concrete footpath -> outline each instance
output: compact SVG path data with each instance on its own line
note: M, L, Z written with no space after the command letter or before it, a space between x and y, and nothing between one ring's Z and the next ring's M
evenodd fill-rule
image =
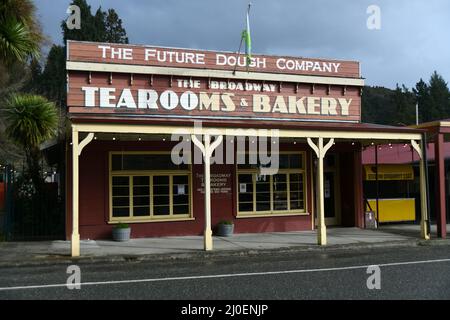
M328 228L328 246L322 247L316 244L316 231L246 234L236 234L230 237L214 237L214 251L207 252L203 251L203 238L199 236L188 236L155 238L133 239L127 242L118 242L103 240L93 240L81 241L81 258L70 258L70 241L18 242L0 242L0 267L28 265L38 265L80 262L105 262L147 260L154 260L181 259L207 257L216 257L234 255L245 255L268 254L272 252L292 251L304 251L346 249L380 247L411 246L440 244L449 245L450 241L446 240L420 241L419 236L419 226L413 225L396 225L394 226L386 226L376 230L367 230L356 228Z

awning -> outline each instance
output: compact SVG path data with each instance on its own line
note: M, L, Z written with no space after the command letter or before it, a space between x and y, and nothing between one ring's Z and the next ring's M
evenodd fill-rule
M414 173L412 165L389 165L383 164L378 166L378 180L392 181L393 180L414 180ZM364 168L365 172L364 179L368 181L376 181L376 176L377 166L373 165L365 165Z

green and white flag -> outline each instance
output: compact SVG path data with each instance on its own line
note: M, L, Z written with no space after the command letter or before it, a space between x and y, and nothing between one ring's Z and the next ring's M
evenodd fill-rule
M250 30L249 13L251 4L249 4L247 12L246 25L246 29L242 31L242 38L244 42L245 40L245 47L246 61L247 67L250 65L251 61L251 37Z

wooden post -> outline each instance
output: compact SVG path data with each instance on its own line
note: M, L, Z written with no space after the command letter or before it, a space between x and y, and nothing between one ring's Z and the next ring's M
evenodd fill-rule
M205 134L204 137L204 145L206 154L204 157L204 191L205 219L204 242L204 250L208 251L213 249L212 233L211 222L211 198L210 191L211 193L210 182L210 156L208 156L208 152L210 148L210 134Z
M318 245L327 245L327 239L325 219L324 204L324 175L323 160L323 156L319 156L318 159L317 181L318 185L318 198L319 196L318 203ZM323 148L323 138L319 138L319 153Z
M72 225L71 248L71 256L76 257L80 256L80 246L79 223L79 157L84 147L92 141L94 137L94 133L89 133L85 139L79 143L79 137L78 130L72 125Z
M71 256L76 257L80 256L80 246L79 223L79 140L78 131L72 125L72 224L71 247Z
M212 154L217 146L221 143L223 139L222 135L217 136L216 140L211 144L211 137L208 133L204 135L204 144L193 134L191 138L193 142L202 152L204 160L204 189L205 193L204 195L205 217L204 242L204 251L211 251L213 248L212 232L211 223L211 199L210 176L210 161Z
M436 185L435 198L436 208L437 230L437 236L440 238L446 238L446 199L445 178L444 155L445 157L444 146L444 135L441 133L437 133L435 141L435 177Z
M319 245L327 245L327 237L325 220L324 205L324 175L323 160L325 156L327 151L330 149L334 142L332 137L324 147L323 142L323 138L319 136L317 145L313 142L311 138L307 138L308 143L310 147L314 150L318 159L317 178L317 183L318 187L317 194L318 198L317 205L317 213L318 225L317 240Z
M428 227L428 223L427 200L426 184L425 167L425 163L423 155L423 151L420 145L415 141L411 139L411 144L418 154L420 159L420 183L421 205L421 237L426 240L430 240L430 231ZM423 143L423 146L426 147L426 143Z

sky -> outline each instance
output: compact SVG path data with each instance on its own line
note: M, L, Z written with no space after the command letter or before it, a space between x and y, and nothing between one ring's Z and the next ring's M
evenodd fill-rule
M367 85L395 88L396 84L404 84L410 89L422 78L427 81L434 69L450 82L450 1L446 0L265 0L253 0L250 15L252 49L254 53L317 58L324 58L360 61L362 77L366 78ZM213 50L238 51L241 32L244 26L248 0L88 0L93 12L101 5L102 9L114 8L123 21L130 43ZM54 44L62 44L60 22L68 17L66 11L71 0L34 0L44 32ZM367 12L370 5L376 5L380 10L379 29L368 29L367 20L373 21L373 11Z

